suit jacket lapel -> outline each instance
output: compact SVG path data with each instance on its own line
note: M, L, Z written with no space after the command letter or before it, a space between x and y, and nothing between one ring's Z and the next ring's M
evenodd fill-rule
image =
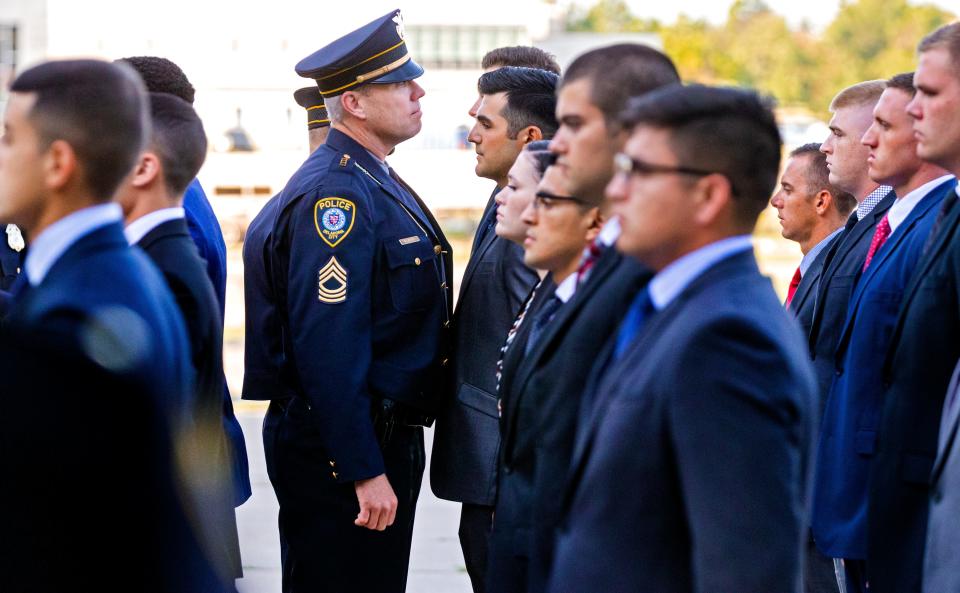
M459 295L462 297L471 281L478 265L485 254L490 248L499 238L494 231L490 231L480 244L478 248L472 254L465 269L460 288Z
M960 393L956 393L960 386L960 364L957 365L948 389L940 428L938 452L932 472L930 483L935 484L943 470L944 465L956 441L958 429L960 422L960 402L954 402L950 406L946 407L951 397L960 397Z

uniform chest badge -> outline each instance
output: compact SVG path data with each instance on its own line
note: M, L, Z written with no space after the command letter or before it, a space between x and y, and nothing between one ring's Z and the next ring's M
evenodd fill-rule
M355 220L356 208L352 201L337 197L331 197L318 200L314 208L315 225L319 235L330 247L334 247L346 238L352 229Z
M8 246L15 251L19 252L23 250L25 246L25 241L19 228L13 224L8 224L6 228L7 240Z

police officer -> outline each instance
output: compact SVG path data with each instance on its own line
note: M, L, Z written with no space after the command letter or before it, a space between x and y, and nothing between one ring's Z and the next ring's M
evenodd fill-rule
M17 225L0 223L0 228L5 229L5 233L0 239L0 291L9 291L20 272L23 261L25 242L22 232Z
M297 65L297 74L314 79L323 96L332 125L326 144L317 149L291 178L279 197L270 243L271 270L283 340L282 383L293 396L286 405L272 406L267 414L280 419L272 447L275 486L280 504L280 527L286 542L283 564L283 591L394 593L405 589L415 506L424 468L422 427L432 422L446 361L445 331L451 312L451 249L436 221L421 200L384 161L396 145L416 135L421 127L419 100L425 92L414 80L424 71L408 54L400 12L393 11L315 52Z

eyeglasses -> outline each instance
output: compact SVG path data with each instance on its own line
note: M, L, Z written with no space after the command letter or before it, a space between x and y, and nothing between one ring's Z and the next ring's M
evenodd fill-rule
M580 204L584 204L588 203L579 198L571 196L562 196L554 194L550 192L541 190L536 192L533 204L534 209L544 208L548 209L555 205L558 202L570 202Z
M640 176L654 174L682 174L698 176L707 176L716 172L682 166L676 166L660 165L649 163L635 159L624 153L617 153L614 157L615 172L627 175L635 174Z

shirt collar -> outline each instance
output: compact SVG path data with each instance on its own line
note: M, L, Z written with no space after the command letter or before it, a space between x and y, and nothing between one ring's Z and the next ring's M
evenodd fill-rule
M141 241L148 233L163 223L173 220L185 218L185 210L181 207L173 207L153 211L131 222L125 227L124 232L127 240L130 245L135 245Z
M567 303L574 295L578 287L577 278L577 274L574 272L566 277L556 288L554 294L562 303Z
M602 228L597 238L598 242L606 247L610 247L614 245L621 233L621 225L618 217L614 216L607 221Z
M904 221L913 209L927 194L938 186L954 177L951 175L945 175L928 182L908 193L902 197L898 197L890 208L887 213L888 222L891 229L891 234Z
M122 213L119 205L114 202L87 207L72 213L51 224L31 242L24 264L24 270L31 285L36 286L40 284L56 261L75 243L84 236L99 228L122 220Z
M748 235L742 235L719 240L685 255L671 263L655 275L648 284L652 303L657 310L661 310L671 303L685 288L709 268L721 260L736 253L752 249L752 238Z
M892 186L880 185L866 196L857 206L856 211L858 220L861 220L868 215L874 208L888 193L892 191Z
M844 227L839 227L823 239L806 253L802 258L799 266L801 277L805 275L807 271L816 259L820 252L828 245L831 240L844 230Z

